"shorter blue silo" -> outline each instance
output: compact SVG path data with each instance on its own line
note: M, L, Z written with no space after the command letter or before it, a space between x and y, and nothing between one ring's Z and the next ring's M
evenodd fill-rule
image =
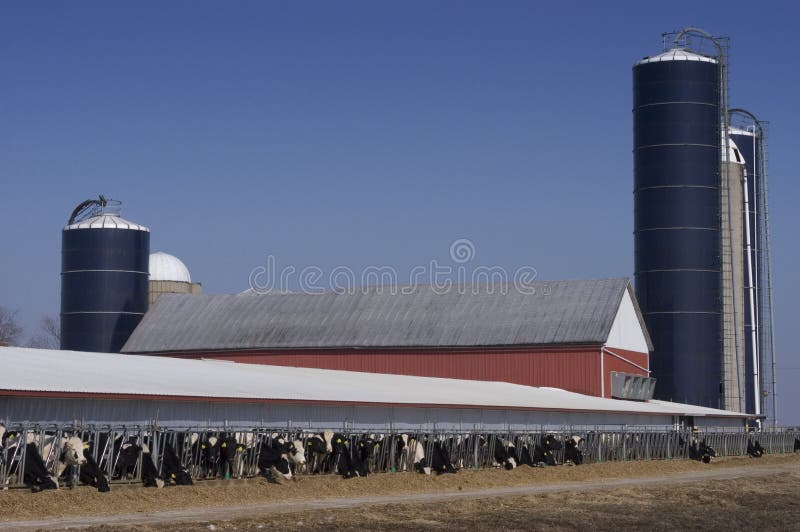
M61 349L101 352L119 352L148 309L149 228L121 219L119 203L108 201L101 196L100 200L91 200L81 204L62 231L61 310Z

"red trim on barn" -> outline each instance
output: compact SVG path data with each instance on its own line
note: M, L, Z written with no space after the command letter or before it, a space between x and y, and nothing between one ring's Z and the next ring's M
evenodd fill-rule
M648 354L616 349L613 351L634 364L630 364L608 354L602 355L602 345L580 345L576 346L481 347L469 348L347 348L325 349L269 349L164 353L158 355L196 359L200 358L224 360L245 363L403 375L506 382L530 386L559 388L591 396L601 396L601 380L606 379L606 397L610 396L610 372L615 371L644 376L648 373L635 366L648 367ZM601 378L601 355L604 364Z

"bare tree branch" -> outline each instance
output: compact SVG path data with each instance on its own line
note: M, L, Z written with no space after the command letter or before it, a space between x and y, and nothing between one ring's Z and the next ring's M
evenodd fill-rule
M41 318L40 329L51 339L56 349L59 348L61 339L60 332L60 323L58 317L48 315Z
M0 346L9 346L16 345L23 331L17 320L17 315L18 311L9 309L0 305Z
M60 328L59 319L45 315L40 321L39 332L30 339L28 343L28 347L47 349L60 349Z

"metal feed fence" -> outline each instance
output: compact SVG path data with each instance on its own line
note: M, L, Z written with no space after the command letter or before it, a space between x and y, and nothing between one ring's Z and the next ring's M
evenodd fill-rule
M25 455L33 448L39 453L49 473L56 476L62 458L64 438L77 437L111 483L141 483L145 460L151 460L159 477L166 478L165 455L171 451L193 480L251 478L267 473L259 468L259 457L265 446L272 446L277 439L295 443L305 451L306 465L293 465L294 475L337 474L342 464L343 454L311 453L310 440L323 432L280 427L242 427L173 429L150 426L64 426L9 423L0 450L0 488L5 489L25 486ZM364 467L371 473L406 472L430 465L435 446L440 445L457 469L473 469L501 467L496 458L497 447L502 445L506 454L519 456L524 450L532 454L548 434L562 445L551 452L559 465L565 462L565 442L574 436L582 438L579 446L584 463L616 461L684 459L689 457L689 445L694 441L702 441L714 448L718 456L746 456L749 441L758 441L767 454L792 453L800 432L793 430L747 433L740 431L666 431L649 428L605 427L567 427L551 430L540 429L495 431L479 429L456 431L427 430L405 431L380 429L368 430L333 430L346 452L364 457ZM236 447L231 462L207 451L221 442L229 442ZM72 484L78 481L79 467L66 468L60 483ZM123 458L125 448L131 445L141 448L132 462ZM420 464L415 464L418 448L426 459Z

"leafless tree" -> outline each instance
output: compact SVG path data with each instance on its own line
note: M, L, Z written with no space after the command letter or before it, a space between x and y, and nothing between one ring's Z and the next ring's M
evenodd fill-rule
M40 322L39 329L36 335L31 338L28 344L29 347L48 349L59 349L60 345L60 325L58 319L51 316L43 316Z
M23 331L17 320L17 315L18 311L9 309L0 305L0 346L9 346L16 345Z

